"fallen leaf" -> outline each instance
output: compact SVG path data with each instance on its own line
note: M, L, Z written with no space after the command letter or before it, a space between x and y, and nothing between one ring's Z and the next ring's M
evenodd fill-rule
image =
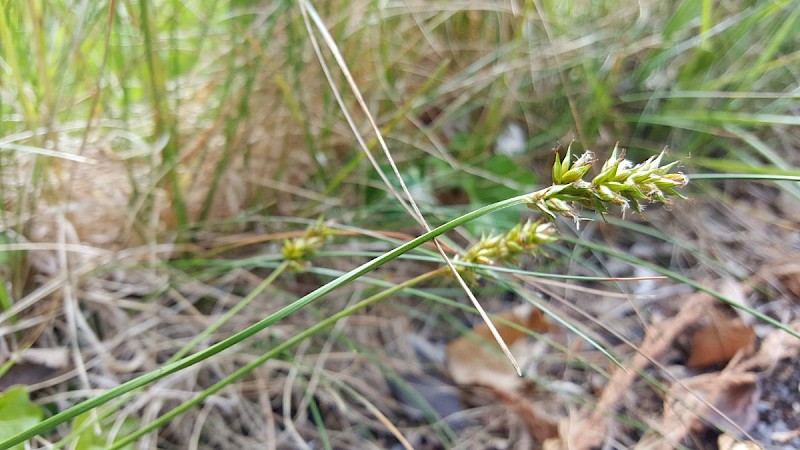
M738 319L729 319L717 317L694 334L692 340L690 356L686 365L691 368L703 368L725 363L731 360L735 354L742 349L752 346L756 336L752 326L746 325Z
M499 318L516 325L521 325L523 329L504 323L497 323L496 328L507 344L512 345L518 340L526 335L524 329L530 330L540 333L548 332L550 328L542 311L526 304L500 314L495 316ZM482 323L473 329L473 332L488 342L492 343L496 342L486 323Z
M542 442L557 435L557 420L551 420L547 414L538 411L526 396L519 392L529 383L526 379L517 375L516 371L506 358L497 348L494 338L486 324L481 323L469 333L450 342L446 349L448 370L454 382L461 385L478 385L486 387L510 411L514 412L524 423L529 435L538 441ZM529 358L531 353L524 351L530 349L529 340L525 339L525 329L541 333L549 332L550 328L542 311L526 304L494 316L493 321L498 331L518 360L523 361Z
M800 298L800 263L798 263L798 254L789 254L786 258L776 260L759 271L758 276L768 282L783 286L786 291L797 298Z
M796 297L800 298L800 271L783 276L779 279L783 282L785 288Z
M50 368L57 369L64 369L69 363L69 355L66 347L55 347L53 348L30 348L21 352L19 359L20 362L25 362L43 365Z
M672 448L693 433L698 433L710 426L723 430L729 430L735 434L740 434L753 428L758 421L757 405L761 394L756 375L752 373L724 372L716 372L693 377L672 385L666 397L660 436L651 435L640 441L639 448Z
M498 351L493 337L488 327L484 322L472 329L472 332L460 337L449 343L446 350L448 371L455 383L462 385L479 385L493 387L508 391L512 391L524 385L525 379L518 376L515 370L503 354ZM526 335L523 330L527 329L542 333L546 332L550 329L542 311L526 304L497 315L493 321L501 336L514 353L516 344Z

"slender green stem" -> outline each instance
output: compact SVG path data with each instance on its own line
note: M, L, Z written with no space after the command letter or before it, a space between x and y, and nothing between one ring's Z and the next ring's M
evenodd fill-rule
M422 282L447 273L449 269L445 266L393 286L345 309L323 320L270 350L246 365L229 375L201 393L161 416L156 420L133 433L118 440L109 450L118 449L133 442L145 434L164 425L168 422L234 382L248 374L282 352L296 345L324 329L333 325L338 321L381 300L385 299L404 289L414 286Z
M691 180L752 180L775 181L789 181L800 182L800 176L785 175L777 174L774 175L770 174L745 174L723 173L715 174L706 173L702 174L695 174L689 175Z
M233 307L215 322L194 338L187 344L166 361L166 365L172 363L182 358L200 342L216 331L225 323L237 314L268 287L273 283L276 278L288 268L289 262L283 262L273 271L252 291L242 300Z
M33 437L42 434L71 419L87 411L104 404L126 393L189 367L213 356L249 338L336 289L353 281L405 253L458 226L485 215L511 206L523 204L529 196L525 194L495 203L470 212L432 230L348 272L247 328L222 341L194 354L150 372L111 389L105 393L79 403L0 443L0 450L8 449Z

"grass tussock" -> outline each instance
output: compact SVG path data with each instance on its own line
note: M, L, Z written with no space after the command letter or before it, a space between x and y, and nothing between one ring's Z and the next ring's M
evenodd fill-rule
M24 429L32 443L129 448L263 448L390 448L507 448L570 443L569 421L592 424L591 444L713 448L720 431L770 443L769 421L684 429L671 422L662 398L677 398L691 345L676 332L667 349L650 342L655 326L689 333L706 326L715 303L734 305L713 318L738 315L760 340L775 331L797 337L797 299L798 147L798 2L688 1L373 2L208 1L0 2L0 349L0 386L25 385L47 421ZM488 385L456 390L443 362L444 346L479 322L520 303L532 305L549 320L546 336L520 326L531 346L521 363L527 391ZM405 188L433 231L427 233L398 196ZM442 255L454 262L468 284L456 284ZM701 309L686 307L693 291L704 291ZM613 394L614 389L631 390L635 399Z

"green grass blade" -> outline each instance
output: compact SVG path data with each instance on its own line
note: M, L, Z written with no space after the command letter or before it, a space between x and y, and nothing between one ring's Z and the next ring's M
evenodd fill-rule
M719 174L705 173L703 174L694 174L690 175L691 181L700 180L742 180L765 181L787 181L800 182L800 176L796 175L777 175L753 173L723 173Z

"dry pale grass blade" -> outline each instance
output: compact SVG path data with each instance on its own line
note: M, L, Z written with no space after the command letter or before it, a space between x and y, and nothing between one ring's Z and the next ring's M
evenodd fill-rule
M352 390L350 393L352 395L364 405L367 410L373 414L400 443L405 450L413 450L413 447L402 433L388 417L382 413L378 407L377 407L370 401L362 395Z
M67 279L66 274L62 273L51 277L48 281L37 288L18 301L8 310L0 314L0 324L6 323L13 317L18 315L41 300L57 291Z
M304 1L300 1L299 5L303 15L309 37L318 60L322 66L323 72L342 112L350 128L360 147L383 182L386 187L414 219L422 224L424 220L411 197L383 139L382 134L375 123L335 42L328 32L325 25L312 6ZM315 25L344 75L359 104L372 126L377 138L385 152L399 182L404 190L405 198L396 191L370 150L353 119L332 76L321 50L311 23Z
M285 380L282 402L283 421L286 429L293 440L293 444L296 448L310 450L311 448L306 442L304 438L299 433L295 424L295 419L292 414L292 401L295 384L299 373L300 368L296 366L292 366ZM310 345L310 341L304 341L298 348L295 358L301 358Z
M254 371L258 395L258 404L260 408L264 413L265 417L264 422L264 428L266 432L266 450L276 450L277 443L275 418L269 396L268 385L268 376L262 367Z
M306 393L295 409L298 411L307 411L311 400L312 396L317 395L317 389L323 376L325 364L329 357L333 347L338 337L346 327L348 322L348 317L338 321L317 355L311 373L310 379L306 381L305 386L302 390ZM351 305L361 297L362 289L356 289L350 301ZM305 351L304 346L301 346L297 353ZM289 432L294 433L297 432L293 427ZM287 386L291 379L287 378ZM300 359L299 354L295 360ZM293 420L289 421L293 424Z
M359 144L373 166L387 187L414 219L422 225L427 232L432 231L408 189L390 153L380 130L370 112L335 42L328 32L323 22L312 5L305 0L299 2L310 38L318 59L323 66L326 77L347 120ZM313 21L316 27L322 35L326 44L336 60L359 104L369 121L374 133L402 188L408 203L393 189L391 184L372 155L349 114L346 107L325 63L310 22ZM494 338L519 375L523 373L510 350L488 315L441 246L438 239L433 239L437 249L460 286L465 292L482 319L486 323Z
M97 337L86 321L82 311L74 294L77 281L73 276L71 269L72 264L68 262L68 253L63 249L59 249L57 253L60 268L64 272L65 282L62 286L61 292L63 313L66 319L67 336L72 348L72 361L78 372L78 378L85 389L89 389L92 385L89 381L84 359L80 349L80 342L87 339L97 352L102 349ZM64 245L67 240L67 224L62 215L58 223L57 234L58 242Z
M623 299L630 298L630 294L582 286L577 284L546 278L535 276L515 274L515 278L528 283L534 286L548 286L557 287L566 290L584 293L594 295L599 297L618 298ZM666 276L641 276L637 277L610 277L603 280L610 282L635 282L661 280L665 280Z
M198 450L200 447L200 443L202 438L202 434L204 430L204 426L211 412L213 407L209 405L204 405L196 416L195 418L194 429L192 434L189 439L188 448L190 450Z
M85 164L99 164L98 160L93 158L66 152L54 150L50 149L10 143L3 143L4 139L0 139L0 149L6 149L29 154L62 159L68 161Z
M132 263L139 263L159 260L161 255L167 255L177 251L197 251L196 247L189 245L184 246L169 244L150 246L132 247L115 252L106 250L101 250L94 247L72 244L43 243L39 244L19 244L23 246L30 245L32 265L43 274L49 274L41 285L14 303L12 307L0 314L0 324L8 322L12 317L20 315L24 311L57 292L69 281L69 275L80 280L98 268L113 263L125 264ZM49 249L68 251L73 251L83 258L80 265L72 264L69 274L65 271L52 272L59 267L55 257ZM148 286L141 286L146 290Z

